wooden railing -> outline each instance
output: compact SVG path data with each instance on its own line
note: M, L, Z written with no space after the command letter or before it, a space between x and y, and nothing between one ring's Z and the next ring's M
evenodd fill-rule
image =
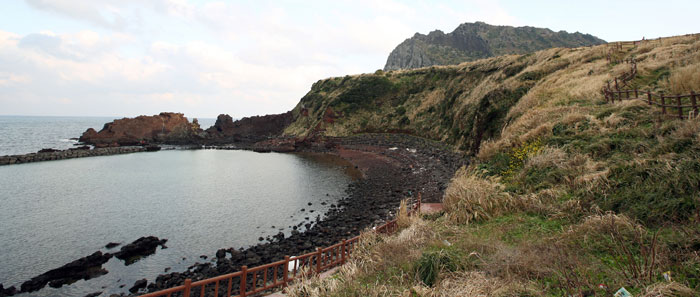
M668 115L674 118L684 119L693 118L698 116L698 106L697 102L698 96L693 90L688 94L681 95L681 94L666 95L662 92L643 91L630 87L629 84L637 75L637 64L635 59L626 59L621 61L631 65L630 70L615 78L611 81L607 82L602 91L607 102L612 103L616 101L629 100L633 99L645 101L650 105L661 107L661 115L664 116Z
M343 264L356 248L360 238L359 235L350 239L344 240L334 245L324 248L319 248L314 252L292 257L286 255L283 260L251 268L242 266L240 271L194 282L190 279L186 279L183 285L178 286L163 290L142 295L140 297L157 297L164 296L171 297L180 296L185 297L224 296L251 296L277 288L286 288L290 282L304 275L317 274ZM375 233L392 234L398 230L397 218L373 229ZM419 192L417 202L409 212L409 215L420 210L421 196Z
M693 91L686 95L665 95L662 92L656 93L649 91L642 91L635 89L628 89L626 90L607 90L605 94L606 101L612 103L616 101L629 100L635 99L644 101L651 105L653 105L661 107L661 114L684 119L693 118L698 116L698 106L697 101L698 95Z

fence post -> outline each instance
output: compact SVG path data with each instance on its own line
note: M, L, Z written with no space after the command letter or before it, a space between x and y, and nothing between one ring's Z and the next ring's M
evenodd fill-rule
M614 103L615 101L615 95L616 97L615 91L610 90L611 103Z
M189 278L188 277L185 281L184 286L185 286L183 294L183 297L188 297L190 296L191 286L192 280Z
M651 105L652 103L652 96L650 91L647 91L648 105Z
M289 256L285 256L284 259L285 263L283 271L283 288L285 288L287 287L288 279L289 268L288 267L290 258Z
M614 80L615 84L615 88L618 92L619 90L618 79L616 78Z
M321 263L322 253L321 248L317 248L317 253L316 270L317 274L320 274L321 272Z
M691 103L693 107L693 116L696 117L698 116L698 109L696 99L696 95L693 90L690 92L691 98Z
M660 91L660 95L662 110L662 114L666 115L666 111L665 98L663 92Z
M677 94L676 96L676 100L678 111L678 113L679 119L683 119L683 115L682 104L681 96Z
M247 289L246 290L247 283L247 279L246 281L247 275L247 265L246 267L245 265L241 267L241 273L240 290L240 294L238 294L242 297L245 297Z
M635 98L639 98L638 93L638 91L635 87L634 92L634 94Z
M345 256L346 248L346 239L344 239L342 240L341 249L341 264L344 264L346 260L346 254Z

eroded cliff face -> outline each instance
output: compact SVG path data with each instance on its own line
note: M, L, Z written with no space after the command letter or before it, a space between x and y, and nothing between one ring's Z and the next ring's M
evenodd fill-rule
M292 112L290 111L285 113L261 116L245 117L239 120L233 121L232 117L226 114L219 115L216 122L213 126L206 130L207 135L207 139L218 142L238 142L242 141L253 142L259 141L273 137L280 136L286 127L293 122Z
M605 41L588 34L577 33L568 33L564 31L555 32L545 28L498 26L493 26L481 22L460 24L453 32L445 33L439 30L433 31L426 35L417 33L397 46L391 53L384 68L384 71L417 68L435 65L451 65L474 60L496 56L511 54L523 54L556 47L577 47L601 44Z
M181 113L162 112L158 115L150 116L139 116L135 118L122 118L106 124L99 132L91 128L84 132L79 140L82 142L98 146L115 145L136 145L155 142L162 143L188 143L195 139L202 137L202 131L196 119L192 123Z
M296 120L284 130L287 135L302 138L351 136L359 133L376 132L411 134L445 143L470 154L476 154L484 142L498 138L505 127L521 115L523 110L513 110L525 97L531 102L547 92L547 85L553 83L561 75L577 69L582 75L575 77L579 81L586 80L586 89L591 85L598 88L604 79L588 82L595 73L587 68L604 62L604 52L601 47L568 49L556 48L539 51L530 55L507 55L447 66L434 66L408 70L392 71L324 79L316 82L293 111ZM532 93L531 89L539 86L539 91Z

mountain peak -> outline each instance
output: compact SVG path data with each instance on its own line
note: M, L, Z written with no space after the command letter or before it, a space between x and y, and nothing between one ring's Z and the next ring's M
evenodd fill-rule
M577 32L571 34L564 31L555 32L547 28L500 26L496 26L479 21L472 23L462 23L454 31L447 34L439 30L430 31L427 35L419 33L401 43L392 51L383 70L391 70L417 68L435 65L448 65L490 57L509 54L523 54L553 47L577 47L601 44L605 41L591 35Z

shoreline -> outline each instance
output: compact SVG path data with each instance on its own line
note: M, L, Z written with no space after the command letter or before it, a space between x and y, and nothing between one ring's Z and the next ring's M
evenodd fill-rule
M420 191L424 202L437 202L441 200L444 190L457 169L467 162L465 157L442 143L413 136L398 134L363 134L340 138L329 138L315 142L297 142L292 153L304 154L308 153L337 156L347 163L347 171L354 179L345 190L346 196L320 218L309 215L304 225L299 226L286 238L283 233L270 237L265 241L246 248L222 247L209 253L214 262L196 263L184 271L160 274L154 279L148 279L146 289L150 292L181 285L186 278L197 280L238 271L242 265L253 267L283 259L285 255L300 255L314 250L318 247L325 247L357 235L362 231L392 218L401 200L405 198L414 199ZM115 147L90 150L76 150L42 153L46 155L79 151L89 152L100 151L105 155L146 151L145 147ZM220 146L174 147L167 146L162 149L206 149L255 150L255 144L239 143L235 145ZM271 147L265 151L278 151ZM123 293L111 296L128 296ZM289 142L282 142L287 148ZM86 154L85 157L99 154ZM41 155L36 153L29 156Z
M381 135L363 135L334 139L302 148L298 152L322 153L340 156L363 174L361 178L354 181L345 189L348 196L340 201L324 215L324 219L315 221L311 217L304 231L294 230L290 237L276 236L266 242L251 246L245 249L222 248L212 253L217 262L197 263L185 271L161 274L154 280L148 280L147 292L152 292L180 285L188 278L194 281L229 273L239 271L241 266L255 267L283 259L285 255L300 255L314 250L318 247L325 247L355 236L364 230L392 218L401 200L405 198L414 199L420 191L424 202L433 202L440 201L447 185L458 168L467 163L463 155L448 149L444 144L412 136L379 134Z

